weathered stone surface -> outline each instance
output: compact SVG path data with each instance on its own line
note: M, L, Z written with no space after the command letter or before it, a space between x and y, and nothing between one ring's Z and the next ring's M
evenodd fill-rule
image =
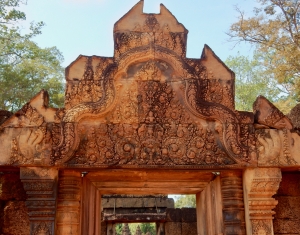
M279 188L277 195L282 196L300 196L300 173L298 172L288 173L290 172L285 172L283 175L282 181Z
M0 110L0 125L6 121L9 117L13 115L13 113L6 110Z
M1 200L0 201L0 234L2 234L3 226L3 221L4 223L3 219L4 211L5 202Z
M5 204L3 216L3 228L2 230L3 234L12 235L29 235L30 233L30 228L28 212L24 201L10 201Z
M197 222L196 208L181 208L181 214L182 220L180 221L189 223L193 222Z
M261 124L270 127L278 129L286 129L290 130L294 127L293 126L291 122L287 116L286 116L277 108L269 101L264 97L259 95L253 105L254 117L255 124L256 123Z
M300 211L300 204L299 206L300 199L300 195L298 196L275 196L276 200L278 200L278 204L275 209L276 215L276 219L284 219L295 220L299 219Z
M275 199L278 200L278 204L275 209L276 214L274 216L274 235L288 234L292 234L292 235L300 233L300 221L299 217L300 209L300 202L299 204L300 196L300 172L283 172L282 177L282 181L279 188L277 195L275 195Z
M182 213L181 209L177 208L171 209L173 208L168 208L166 212L167 212L167 214L166 218L168 222L181 222L182 220Z
M8 173L0 174L0 200L6 201L9 200L26 200L27 196L26 197L26 193L23 187L23 185L20 179L19 172L15 172L17 173Z
M288 117L291 121L295 129L299 132L300 130L300 104L297 104L290 112L287 116L288 116Z
M296 133L285 129L281 130L271 129L260 129L256 131L256 136L257 140L256 145L258 152L258 165L262 167L267 166L273 166L288 167L295 166L299 165L300 159L299 150L300 152L300 136Z
M181 235L182 233L182 223L180 222L166 222L165 225L165 234L168 235Z
M274 223L274 234L277 235L285 234L286 235L296 235L300 234L300 229L299 225L300 221L298 218L298 220L284 219L275 219L273 225Z
M146 198L102 198L102 204L103 208L133 208L152 207L173 208L174 206L174 199L170 198L148 198L144 197Z
M109 235L111 234L107 234L107 223L105 222L101 222L101 235Z
M197 223L195 222L187 223L183 222L181 226L182 226L181 231L181 235L195 235L199 234L197 232Z

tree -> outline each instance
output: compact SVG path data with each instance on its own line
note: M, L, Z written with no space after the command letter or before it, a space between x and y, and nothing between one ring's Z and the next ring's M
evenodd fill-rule
M181 208L185 207L190 208L195 208L196 206L196 199L195 195L182 195L178 197L177 197L175 201L175 208Z
M63 69L61 65L63 57L59 50L55 47L47 48L41 48L31 39L35 36L41 33L41 29L44 24L43 22L35 23L31 23L29 33L25 34L21 34L20 23L26 19L25 13L18 10L18 7L22 4L26 4L26 1L18 0L0 0L0 109L15 111L19 109L37 93L42 89L48 90L50 97L51 104L54 106L59 106L63 104Z
M155 235L156 233L156 228L155 223L141 223L140 226L141 231L145 234L148 232L152 235Z
M237 10L240 14L237 22L231 25L228 35L230 36L230 41L243 42L247 42L255 46L256 51L259 52L259 58L265 68L264 73L274 77L289 93L290 97L295 100L300 101L300 34L299 30L300 10L300 0L257 0L261 7L254 9L254 16L246 18L245 13L237 8Z
M115 231L116 229L116 235L122 235L122 224L116 224Z
M228 57L225 63L229 68L235 72L235 85L235 102L237 110L248 111L252 111L252 106L254 102L259 95L262 95L275 104L281 110L287 113L294 105L295 107L295 102L289 96L289 92L284 89L286 88L280 85L270 74L265 72L265 68L259 60L260 54L255 53L252 60L246 57L241 55L233 56ZM285 101L289 101L288 103Z

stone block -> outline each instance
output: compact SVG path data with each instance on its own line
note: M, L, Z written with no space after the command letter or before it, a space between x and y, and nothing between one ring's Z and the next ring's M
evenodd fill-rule
M3 226L2 230L3 234L16 235L29 235L30 233L30 226L29 217L27 212L28 212L24 201L10 201L8 202L7 202L4 208L3 217Z
M182 222L186 222L188 223L193 222L197 222L196 209L197 208L181 208Z
M183 234L181 233L182 229L181 227L182 223L180 222L166 222L165 225L165 235L179 235Z
M296 220L278 219L274 219L273 224L274 230L274 234L283 234L290 235L299 234L300 232L300 220Z
M107 233L107 223L105 222L101 222L101 235L106 235Z
M298 172L294 173L283 173L282 176L282 180L280 184L280 187L277 194L281 196L300 196L300 173Z
M181 226L182 226L181 230L181 234L184 235L196 235L197 233L197 223L195 222L189 223L185 223L183 222Z
M276 214L275 217L275 218L282 219L298 219L299 217L300 211L300 207L299 203L300 199L300 196L296 197L286 196L278 196L274 198L277 200L278 200L278 204L275 209Z
M119 198L102 198L102 208L115 208L113 207L120 208L139 208L152 207L156 208L157 207L170 208L174 208L174 199L170 198Z
M182 214L181 209L175 208L177 209L173 209L169 208L166 211L166 220L169 222L181 222L182 220Z
M6 174L0 175L0 200L6 201L11 200L26 200L26 193L23 187L23 185L20 179L19 174L20 173L8 173L10 174L4 173Z

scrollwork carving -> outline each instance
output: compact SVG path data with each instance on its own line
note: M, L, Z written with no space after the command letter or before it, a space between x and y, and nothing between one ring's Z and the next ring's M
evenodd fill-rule
M259 153L258 164L261 166L279 166L296 165L297 163L292 156L291 151L291 143L290 145L291 138L290 133L287 129L279 130L273 130L275 129L269 130L262 129L256 131L256 137L258 141L256 145Z
M223 128L218 129L219 134L224 136L224 144L231 155L235 158L240 159L246 162L251 160L251 156L253 152L253 148L249 148L253 143L249 146L242 142L242 139L240 135L240 127L237 116L235 113L226 107L217 103L214 103L207 101L203 98L201 98L202 94L204 91L201 89L202 85L199 85L199 81L196 80L192 81L188 81L186 87L186 97L187 107L191 107L191 111L200 116L206 118L211 118L219 121L223 124ZM244 129L243 135L249 135L250 133Z

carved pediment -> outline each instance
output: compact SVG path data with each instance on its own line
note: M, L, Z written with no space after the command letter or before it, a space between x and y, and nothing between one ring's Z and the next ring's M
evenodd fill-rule
M48 108L41 109L30 105L35 102L35 98L11 119L7 123L13 123L18 113L31 118L32 126L18 132L10 131L9 139L5 133L0 138L5 139L9 150L5 154L5 163L14 164L29 164L105 167L196 167L203 168L232 166L241 167L256 164L256 155L253 122L253 114L234 110L234 74L214 53L206 44L200 59L191 59L185 57L187 31L165 7L161 6L161 14L146 14L142 12L142 0L137 5L116 23L114 29L115 51L114 57L80 56L66 68L66 85L65 108L53 110L50 116ZM6 124L2 128L10 127ZM43 134L36 136L39 132Z

